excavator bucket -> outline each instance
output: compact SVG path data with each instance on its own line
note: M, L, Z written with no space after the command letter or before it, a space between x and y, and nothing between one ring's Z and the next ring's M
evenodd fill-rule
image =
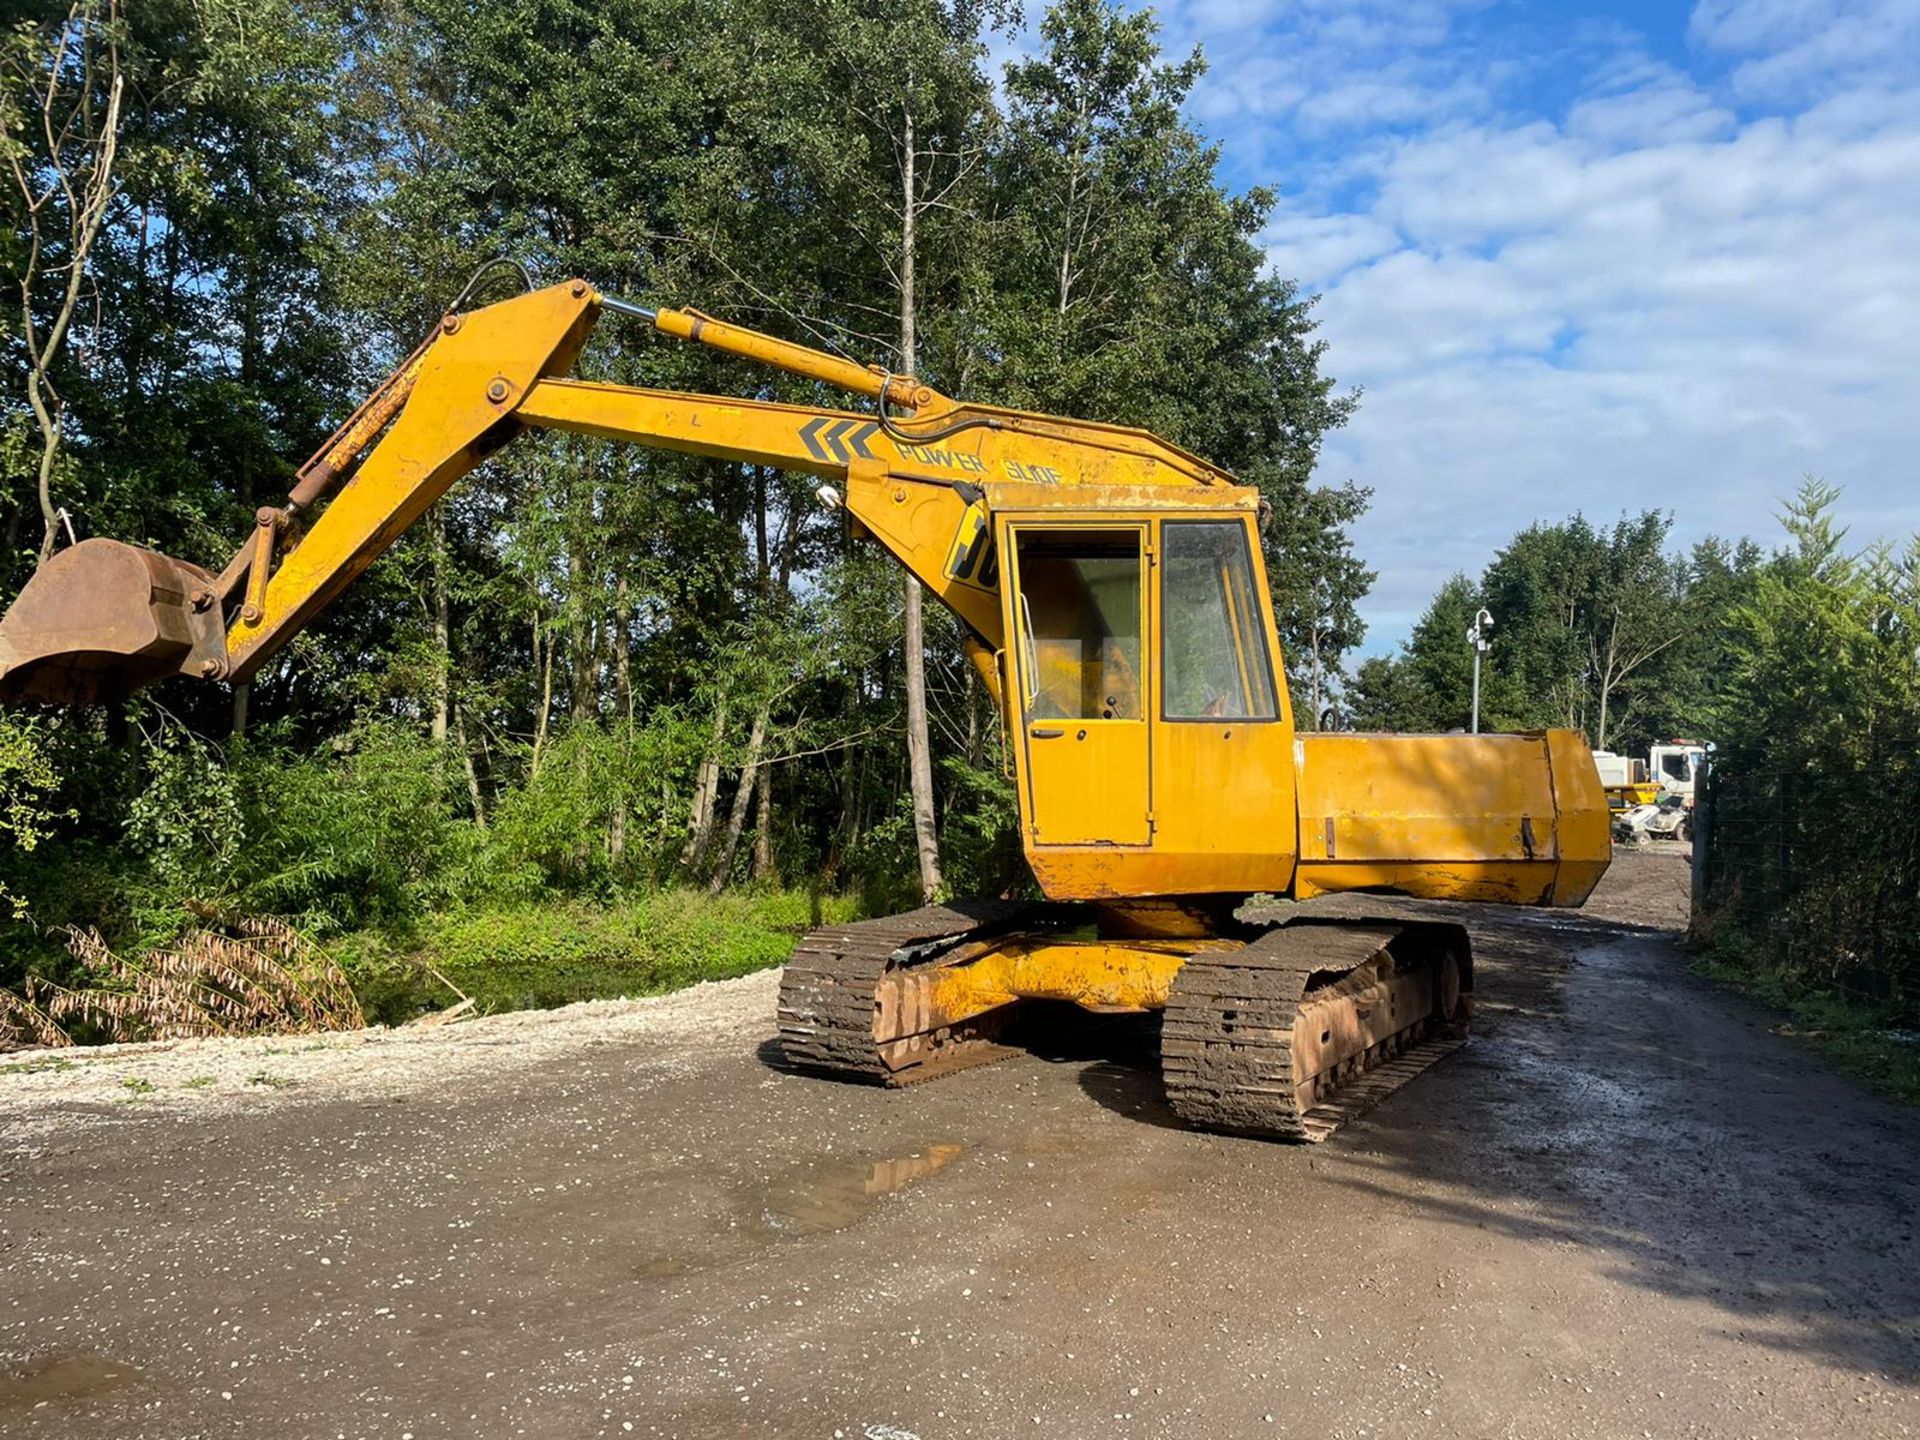
M220 607L214 603L210 576L199 568L146 549L103 538L90 538L52 556L32 577L0 621L0 703L39 702L78 706L120 698L174 672L218 676L225 667L225 643Z

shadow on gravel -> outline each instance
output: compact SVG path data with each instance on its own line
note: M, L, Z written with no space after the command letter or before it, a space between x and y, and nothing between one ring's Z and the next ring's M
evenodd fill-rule
M1765 1017L1692 977L1671 934L1593 920L1507 914L1474 919L1480 1004L1474 1043L1319 1149L1325 1180L1467 1229L1596 1253L1614 1281L1716 1309L1745 1339L1907 1385L1920 1382L1920 1225L1920 1117L1863 1092L1764 1030ZM1110 1033L1092 1053L1059 1055L1083 1064L1080 1087L1104 1107L1150 1125L1179 1125L1164 1101L1150 1028Z

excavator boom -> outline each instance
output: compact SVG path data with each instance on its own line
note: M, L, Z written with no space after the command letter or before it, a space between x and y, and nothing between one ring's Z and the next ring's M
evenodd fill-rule
M604 297L578 280L442 320L439 328L302 469L285 507L263 507L253 532L219 575L113 541L83 541L36 575L0 624L0 700L84 704L125 695L173 672L241 682L249 678L472 467L526 428L561 429L721 459L814 473L834 488L856 525L886 546L985 640L1001 625L994 586L973 584L946 564L967 511L989 487L1064 486L1169 491L1231 486L1228 476L1143 431L959 403L922 384L688 311L648 309ZM661 331L864 395L882 407L869 414L566 379L595 322L606 308L645 319ZM306 513L351 469L351 477L310 524ZM142 564L152 580L143 592L133 572ZM210 644L209 633L224 624L225 646Z

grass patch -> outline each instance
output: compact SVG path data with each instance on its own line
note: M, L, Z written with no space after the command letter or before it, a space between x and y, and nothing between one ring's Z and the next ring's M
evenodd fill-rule
M1693 958L1693 970L1705 977L1739 991L1783 1013L1785 1021L1774 1029L1826 1057L1845 1073L1878 1092L1904 1104L1920 1106L1920 1037L1900 1023L1902 1018L1893 1008L1858 999L1826 986L1817 985L1792 972L1760 962L1737 938L1717 940L1713 948Z
M554 1007L583 1000L660 994L702 981L735 977L785 963L798 936L813 926L858 918L858 900L792 891L712 897L702 892L678 889L623 897L602 906L575 901L532 902L432 917L403 939L365 931L330 945L369 1018L394 1024L453 1002L454 995L432 975L435 969L485 1012Z
M134 1096L143 1096L153 1094L156 1088L153 1082L143 1077L135 1076L123 1078L122 1085Z
M79 1068L79 1063L73 1060L56 1056L0 1066L0 1076L33 1074L47 1072L63 1072Z

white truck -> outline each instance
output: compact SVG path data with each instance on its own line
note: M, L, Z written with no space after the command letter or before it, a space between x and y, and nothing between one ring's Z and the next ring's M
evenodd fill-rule
M1689 809L1693 803L1697 781L1708 755L1706 746L1698 742L1678 739L1666 744L1651 746L1647 763L1647 772L1662 794L1680 795Z
M1634 841L1652 838L1687 840L1691 835L1691 815L1697 786L1709 751L1703 743L1680 739L1650 747L1646 760L1599 750L1594 751L1595 765L1608 798L1616 839Z

